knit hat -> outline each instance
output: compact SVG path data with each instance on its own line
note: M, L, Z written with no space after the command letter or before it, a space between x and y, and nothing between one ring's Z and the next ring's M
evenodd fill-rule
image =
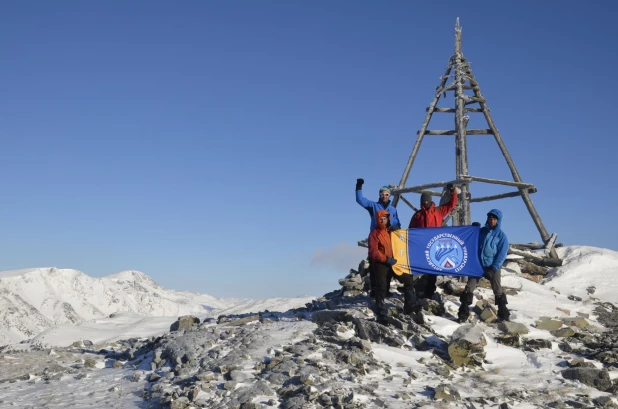
M428 192L423 192L421 196L421 204L425 202L426 201L432 202L432 195Z
M390 196L391 192L391 191L389 187L387 186L382 186L379 191L380 194L383 191L387 191L389 194Z

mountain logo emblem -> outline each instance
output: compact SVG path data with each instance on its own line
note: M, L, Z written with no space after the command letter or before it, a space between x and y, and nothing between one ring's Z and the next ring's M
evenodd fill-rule
M429 240L427 246L429 248L427 252L427 260L432 269L439 271L456 272L460 271L466 263L467 259L467 251L464 240L454 234L448 233L442 233Z

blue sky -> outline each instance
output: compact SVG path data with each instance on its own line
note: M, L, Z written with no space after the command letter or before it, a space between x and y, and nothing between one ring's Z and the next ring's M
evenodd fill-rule
M240 1L218 2L85 1L23 2L4 2L0 19L0 184L2 191L0 270L50 266L76 269L97 277L128 269L141 270L166 287L221 296L254 297L320 295L338 287L337 280L358 264L365 251L354 244L368 234L368 214L354 202L355 179L364 177L366 197L376 200L379 186L398 183L435 89L453 51L454 21L459 16L463 30L463 49L523 180L539 188L532 198L548 230L566 245L588 245L618 250L615 210L618 141L615 122L618 52L615 2L453 2ZM407 184L413 185L454 178L454 138L426 136ZM503 228L512 242L539 241L539 236L520 198L474 205L473 220L483 221L485 212L496 206L504 212ZM469 137L470 175L510 180L508 168L491 136ZM452 115L435 114L430 129L452 129ZM473 196L504 192L502 188L472 184ZM400 216L406 224L413 212L400 205ZM485 127L478 113L469 127ZM408 195L415 204L419 195Z

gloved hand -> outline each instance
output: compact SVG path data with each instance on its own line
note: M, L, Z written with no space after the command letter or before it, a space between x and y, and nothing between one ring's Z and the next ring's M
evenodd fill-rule
M356 190L361 190L362 186L364 183L364 179L360 178L358 178L356 184Z
M386 263L392 266L396 264L397 264L397 260L391 257L389 257L388 259L387 257Z
M400 230L401 228L402 227L398 224L394 225L391 225L389 229L390 229L390 231Z
M453 184L454 183L448 183L446 187L450 193L451 192L455 189L455 188Z

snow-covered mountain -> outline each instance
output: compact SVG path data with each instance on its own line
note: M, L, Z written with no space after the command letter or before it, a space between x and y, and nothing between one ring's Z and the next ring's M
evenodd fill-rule
M71 269L43 268L28 269L0 272L0 345L17 342L34 336L52 326L66 324L76 325L89 320L105 317L112 313L123 311L131 312L144 316L177 316L189 314L204 315L214 309L230 308L243 300L221 299L208 295L174 291L163 288L141 271L125 271L102 278L93 278L79 271Z

